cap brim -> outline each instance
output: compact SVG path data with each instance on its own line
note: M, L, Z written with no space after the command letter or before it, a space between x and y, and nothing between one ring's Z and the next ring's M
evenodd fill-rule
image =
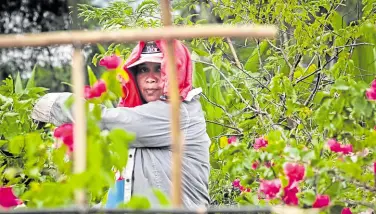
M130 68L146 62L148 62L161 63L163 59L163 57L162 56L158 56L152 55L148 56L145 54L147 56L144 56L140 57L140 59L133 63L127 66L127 68Z

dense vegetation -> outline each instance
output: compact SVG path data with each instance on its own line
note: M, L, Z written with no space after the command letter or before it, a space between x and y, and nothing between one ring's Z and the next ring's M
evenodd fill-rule
M333 212L349 211L358 212L375 209L375 182L376 116L375 112L376 83L372 82L376 74L375 51L375 2L370 0L356 1L325 0L315 1L289 1L273 0L256 2L223 0L217 1L182 0L174 2L174 23L181 25L200 25L210 22L237 24L255 23L260 24L274 24L280 29L278 37L273 40L261 40L225 38L196 39L184 41L190 48L194 62L194 86L203 88L202 102L207 122L207 130L212 140L210 192L213 206L235 204L268 205L285 204L306 208L321 207ZM88 113L93 123L89 123L88 135L90 144L88 156L89 164L88 172L83 175L71 175L70 162L63 158L67 147L51 148L55 140L51 135L50 128L39 129L28 117L33 100L44 90L30 86L23 89L19 82L9 79L3 84L0 102L1 130L7 130L1 135L0 146L4 152L0 156L3 172L0 178L4 186L13 185L16 193L31 207L65 206L72 202L72 188L86 186L89 190L93 204L99 202L112 182L111 165L121 167L123 163L116 155L112 160L91 158L105 152L126 151L126 147L119 148L117 134L129 139L128 134L119 130L114 133L101 134L94 122L101 117L94 112ZM113 29L160 26L158 0L145 0L134 9L125 1L116 1L103 9L84 4L80 5L80 16L87 21L96 22L104 29ZM109 88L108 93L87 102L99 103L116 99L119 95L119 89L112 83L115 73L122 72L118 69L100 74ZM131 50L122 44L114 44L106 49L99 46L100 52L93 57L92 62L96 66L104 56L115 53L125 59ZM98 164L104 179L93 184L88 181L99 173L94 164ZM129 206L134 207L145 205L142 198L135 198ZM58 199L52 197L54 191L63 191ZM95 82L94 74L90 73L92 87ZM25 143L30 138L35 146Z

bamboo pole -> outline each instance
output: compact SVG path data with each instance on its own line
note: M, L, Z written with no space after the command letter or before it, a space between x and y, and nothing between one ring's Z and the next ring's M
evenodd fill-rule
M86 170L86 119L84 95L84 85L85 83L83 67L84 63L83 56L80 49L76 48L73 53L72 68L72 77L74 100L74 136L73 165L73 173L77 174L82 173ZM77 207L84 208L86 204L85 190L79 189L75 193L75 200Z
M171 115L170 119L171 123L170 127L171 127L172 161L171 174L172 172L172 181L171 192L172 204L174 208L180 208L182 205L182 181L182 174L181 170L182 166L182 154L183 138L181 134L180 127L180 95L178 86L177 69L173 41L172 39L166 40L167 44L167 56L168 60L167 68L169 92L169 99L171 111ZM161 4L162 20L164 26L169 28L172 24L172 21L169 0L163 0L159 3Z
M63 45L78 43L85 44L107 42L129 42L142 40L149 41L159 39L169 40L174 39L187 39L196 38L219 37L267 38L274 38L277 33L277 27L270 25L242 25L236 26L228 25L206 24L207 25L195 26L167 26L159 28L147 28L131 29L115 31L67 31L53 32L34 34L30 33L26 34L20 34L0 35L0 48L13 47L38 46Z

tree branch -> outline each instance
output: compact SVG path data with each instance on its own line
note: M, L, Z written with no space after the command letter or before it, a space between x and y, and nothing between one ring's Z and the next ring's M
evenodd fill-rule
M227 124L222 124L214 121L208 120L206 120L206 122L214 124L228 128L235 130L240 134L243 132L238 128L226 125Z
M357 201L347 200L340 200L340 202L349 204L354 205L360 205L368 207L374 209L376 209L376 208L375 204L368 203L364 202Z
M234 58L235 62L237 66L237 67L242 69L241 63L240 62L238 58L235 50L232 43L231 39L228 37L226 39L228 44L229 44L230 49Z
M315 86L312 92L305 102L304 105L306 106L312 101L316 94L318 90L319 86L321 82L321 75L320 73L317 75L316 82Z
M294 78L294 74L295 70L300 62L302 58L302 56L303 55L299 54L291 70L290 71L289 76L289 80L292 82Z
M232 115L228 113L224 107L216 103L215 103L208 98L203 92L202 95L206 100L207 101L213 105L221 109L222 109L222 110L229 118L229 119L233 125L235 125L234 121L232 119Z

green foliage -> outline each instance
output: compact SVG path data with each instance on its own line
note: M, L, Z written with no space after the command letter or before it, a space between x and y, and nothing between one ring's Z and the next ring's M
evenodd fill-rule
M101 118L99 104L107 101L111 103L111 99L120 97L119 91L120 83L114 84L117 72L107 72L100 77L109 83L112 81L112 85L106 95L99 99L87 101L87 158L87 169L83 173L77 174L73 173L72 155L63 143L52 137L53 126L49 125L43 126L33 122L31 118L31 112L36 100L45 93L46 89L34 86L34 78L29 79L27 87L23 88L21 79L17 78L15 82L10 78L6 79L0 87L0 126L1 130L0 153L1 172L0 181L0 186L12 186L17 195L24 201L27 207L33 208L70 206L74 203L74 191L79 188L83 188L87 190L89 202L94 203L101 202L109 187L115 183L114 168L121 169L125 167L127 160L128 143L133 140L134 136L124 130L114 129L110 131L100 130L98 123ZM90 73L91 80L95 82L95 75ZM73 104L70 99L68 105ZM89 111L89 105L92 106Z
M310 208L317 194L329 194L333 206L352 206L352 210L364 210L367 205L374 204L373 191L361 186L374 186L373 175L371 165L374 160L375 143L375 103L365 98L365 91L376 74L375 51L375 30L374 25L376 17L372 10L373 1L363 1L363 11L355 19L349 16L356 1L284 1L276 0L260 3L251 3L247 1L214 1L180 0L173 3L174 11L180 11L174 18L174 24L189 25L217 22L232 24L244 24L251 23L276 25L280 30L278 36L272 40L235 39L230 40L221 38L195 39L185 42L192 50L193 69L193 86L202 88L204 95L201 100L207 122L207 131L212 140L210 151L211 163L210 194L214 205L231 204L237 203L259 205L278 204L283 203L279 198L269 201L258 197L258 190L261 179L281 178L285 187L287 181L282 168L285 162L297 162L305 164L306 172L304 182L300 184L299 206ZM82 15L88 19L101 20L104 28L155 27L159 19L132 20L137 11L129 8L124 1L115 1L110 7L97 10L86 8ZM327 150L326 142L333 137L344 144L351 144L355 152L350 156L341 156ZM269 144L265 150L257 151L252 148L256 138L262 136L267 137ZM250 188L251 192L241 192L230 184L235 178L239 178L243 186ZM139 14L155 17L158 7L149 1L143 1L144 5L150 5L155 9ZM227 146L227 139L231 136L237 136L239 142ZM119 15L115 5L121 8L128 8L123 14ZM259 168L253 169L252 164L256 162L260 163ZM275 164L269 168L264 165L267 161ZM109 17L109 14L122 17L121 22L117 18ZM234 47L236 56L230 51L230 46ZM362 203L366 197L367 203Z
M375 24L374 1L342 1L338 0L300 1L289 1L273 0L260 2L223 0L219 1L180 0L172 2L175 12L174 23L180 25L194 25L213 22L232 24L273 24L279 28L279 33L275 39L255 40L251 39L221 38L195 39L184 41L192 50L193 70L193 86L203 88L202 104L207 122L207 131L212 140L210 151L211 174L209 186L213 205L235 204L264 206L284 203L280 193L276 199L268 200L258 196L261 179L281 179L284 188L288 183L282 166L288 161L304 164L306 171L304 181L299 183L299 207L311 207L317 194L330 195L331 207L327 211L348 206L355 212L375 207L373 163L376 159L375 102L366 99L365 92L376 75L375 51ZM126 148L118 144L114 135L127 137L126 133L118 133L119 129L103 135L95 125L95 121L100 118L95 107L89 119L89 168L84 177L70 174L70 162L63 161L64 151L58 149L51 153L58 174L65 183L59 186L52 182L34 182L25 198L35 201L33 206L61 205L68 202L58 201L63 199L43 199L42 194L51 194L58 189L66 199L71 196L73 187L88 186L91 193L99 201L105 187L113 180L109 166L122 167L126 159L106 151L119 151L126 152ZM104 30L160 26L158 1L145 0L134 10L127 1L115 1L105 8L96 8L86 5L80 5L80 16L87 21L97 21ZM9 108L2 116L6 122L5 129L14 129L17 123L10 116L21 118L27 114L10 110L11 102L19 102L19 97L12 99L1 95L2 109ZM25 140L12 132L6 131L0 142L16 154L22 154ZM94 66L105 55L116 53L126 59L131 47L112 43L107 49L99 46L100 52L93 59ZM114 82L117 78L111 73L106 73L102 76L110 87L110 93L91 103L96 104L115 100L120 91ZM343 155L331 152L328 148L327 141L333 137L343 144L351 144L354 149L351 155ZM143 197L134 197L125 207L147 209L150 205ZM260 150L253 149L255 139L262 136L268 140L268 146ZM18 92L26 94L21 84L8 82L7 87L3 87L3 91L16 88ZM237 177L243 186L249 188L251 192L242 192L231 184ZM87 183L99 172L103 173L102 179L95 183ZM229 136L237 136L237 143L227 144ZM8 170L3 176L12 177L16 171ZM95 81L93 73L89 73L90 84ZM354 12L351 5L358 5L356 16ZM29 176L37 176L36 170L31 170ZM161 204L167 204L163 198L159 197ZM30 132L22 127L19 131ZM231 45L235 50L235 54L230 50ZM47 135L40 135L44 141ZM257 162L259 167L252 167Z

